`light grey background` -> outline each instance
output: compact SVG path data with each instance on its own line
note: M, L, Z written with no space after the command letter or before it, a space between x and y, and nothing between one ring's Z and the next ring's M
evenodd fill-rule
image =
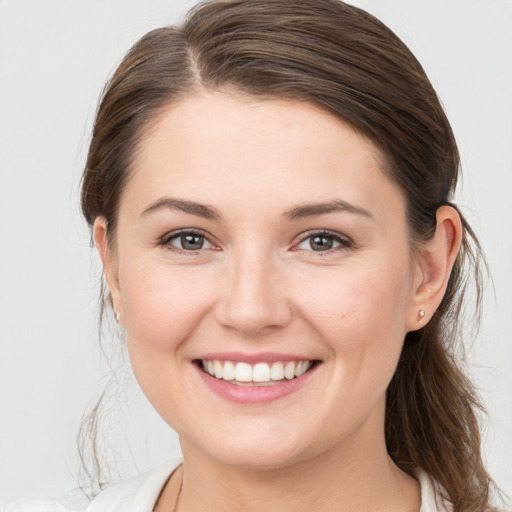
M131 44L150 29L177 21L195 1L175 0L0 0L0 504L22 497L53 497L70 504L79 500L75 438L83 409L100 391L109 367L101 362L96 330L99 263L89 244L89 234L78 212L79 183L97 99L105 80ZM422 62L446 108L460 146L465 178L458 200L480 236L495 280L495 298L489 286L483 328L469 353L472 369L492 418L485 432L485 456L492 474L505 491L512 495L512 336L510 327L512 312L512 6L511 0L361 0L352 2L377 15L403 38ZM107 435L118 454L122 477L150 467L180 452L176 436L156 415L127 376L118 382L124 391L115 404Z

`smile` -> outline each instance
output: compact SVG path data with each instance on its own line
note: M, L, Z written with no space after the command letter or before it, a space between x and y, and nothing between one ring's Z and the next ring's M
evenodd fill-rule
M223 380L235 385L270 385L285 381L294 379L304 374L313 367L314 361L310 360L296 361L277 361L272 363L262 362L258 362L254 364L250 364L246 362L241 362L214 360L203 360L198 361L200 365L205 372L219 380Z

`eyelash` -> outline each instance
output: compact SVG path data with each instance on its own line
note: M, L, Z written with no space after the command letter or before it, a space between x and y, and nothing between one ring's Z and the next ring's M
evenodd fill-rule
M310 231L302 234L298 242L294 244L292 250L304 250L315 253L324 254L328 254L340 250L352 248L354 244L349 238L338 233L326 230ZM207 233L198 229L182 229L184 230L175 231L168 233L161 238L159 242L160 246L166 247L171 250L183 253L196 254L204 248L202 247L197 250L190 250L178 248L170 243L185 235L197 236L202 237L203 241L208 243L214 245L210 240ZM299 245L314 237L325 238L331 239L340 245L323 251L317 251L297 248Z
M182 229L184 230L175 231L168 233L161 238L158 244L171 250L183 253L192 254L196 254L204 248L196 250L188 250L173 246L171 242L180 238L185 235L197 236L202 237L204 241L212 245L214 245L210 240L206 232L198 229Z
M294 250L307 250L297 248L297 246L305 242L309 239L313 239L314 237L327 238L333 240L339 244L338 246L329 249L324 251L315 251L311 248L308 252L318 253L319 255L328 254L332 253L336 251L353 248L354 244L349 238L338 233L327 230L321 230L319 231L310 231L302 234L300 239L298 243L294 245Z

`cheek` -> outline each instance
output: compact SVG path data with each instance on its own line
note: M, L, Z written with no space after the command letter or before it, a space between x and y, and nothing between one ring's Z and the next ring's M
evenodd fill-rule
M171 268L163 262L139 261L120 267L120 279L125 321L124 327L126 335L127 348L133 372L141 388L155 408L169 424L176 428L182 405L181 400L186 382L184 370L188 365L181 364L187 359L187 342L209 309L212 301L212 293L213 281L191 268L179 267Z
M380 327L384 331L389 327L395 325L405 335L405 318L410 292L410 278L403 266L382 265L378 267L369 265L357 267L353 266L342 269L337 269L321 278L311 279L302 289L304 314L308 315L312 321L327 328L337 329L342 326L353 326L357 332L372 331Z
M127 264L124 274L120 268L120 281L126 320L125 327L129 349L145 348L160 352L172 349L176 350L182 341L193 331L212 303L212 291L215 287L214 277L205 275L191 267L170 267L163 262L142 262L135 264Z
M334 270L330 276L311 282L301 291L304 297L302 313L322 336L337 360L336 364L344 366L344 374L358 375L375 373L392 375L398 359L406 332L406 317L410 291L410 278L408 272L408 262L393 262L391 258L381 264L361 265Z

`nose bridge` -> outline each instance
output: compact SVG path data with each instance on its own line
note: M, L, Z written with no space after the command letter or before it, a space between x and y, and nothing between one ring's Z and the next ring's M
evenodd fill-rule
M248 244L233 251L228 261L228 265L226 293L224 294L218 309L218 321L222 324L233 328L245 334L255 334L266 328L282 326L289 320L290 312L282 281L282 271L276 261L270 249L257 248Z

